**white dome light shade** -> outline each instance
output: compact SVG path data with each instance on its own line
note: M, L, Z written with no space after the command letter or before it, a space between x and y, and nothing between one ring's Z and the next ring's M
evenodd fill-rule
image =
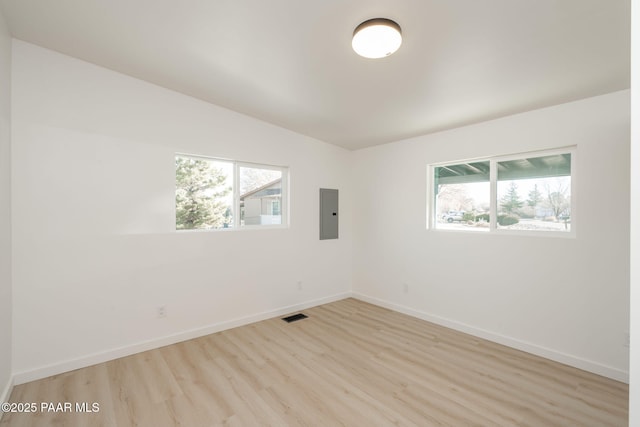
M395 22L391 20L383 18L374 18L366 21L360 24L354 31L352 42L352 46L355 52L361 56L374 59L386 57L397 51L402 42L401 30L399 25Z

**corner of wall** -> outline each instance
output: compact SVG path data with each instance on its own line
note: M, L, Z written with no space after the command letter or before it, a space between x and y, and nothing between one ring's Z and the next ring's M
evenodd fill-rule
M629 426L640 425L640 313L638 309L640 305L640 221L639 217L640 211L640 187L638 183L640 178L640 121L639 117L640 111L640 79L637 75L640 71L640 0L632 0L631 30L632 28L631 43L632 48L631 55L631 153L630 157L631 167L631 217L630 290L630 331L631 335L630 348L630 375Z
M12 38L2 12L0 9L0 402L6 402L9 398L13 387L12 364L13 354L12 293L12 229L11 212L12 208L11 153L11 98Z
M13 376L10 376L8 382L2 391L0 395L0 403L4 402L8 402L14 385L14 380ZM0 420L1 418L1 412L0 414Z

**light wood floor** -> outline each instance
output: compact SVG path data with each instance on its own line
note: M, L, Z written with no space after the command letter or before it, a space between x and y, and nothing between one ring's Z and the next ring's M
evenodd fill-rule
M14 387L11 402L99 402L99 413L67 413L5 414L0 426L215 426L219 425L242 426L272 425L277 426L395 426L626 426L628 415L628 389L627 385L441 327L401 314L352 299L348 299L303 311L309 318L289 324L279 319L272 319Z

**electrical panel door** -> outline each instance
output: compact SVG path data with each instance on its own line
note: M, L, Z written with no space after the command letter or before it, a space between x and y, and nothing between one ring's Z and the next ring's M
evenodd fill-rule
M337 189L326 189L320 188L320 240L333 239L338 239L339 221L338 209L339 205L339 195Z

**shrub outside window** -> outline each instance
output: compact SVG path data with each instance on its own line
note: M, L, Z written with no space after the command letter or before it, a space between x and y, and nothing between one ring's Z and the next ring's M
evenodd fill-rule
M572 187L575 183L572 170L572 161L575 157L575 147L557 150L500 157L430 166L431 190L429 216L429 227L440 230L459 230L479 232L509 231L574 235L576 230L572 226L572 219L575 215L572 199Z
M202 230L275 226L287 226L286 212L288 169L283 167L255 164L178 154L175 158L176 162L176 230Z

